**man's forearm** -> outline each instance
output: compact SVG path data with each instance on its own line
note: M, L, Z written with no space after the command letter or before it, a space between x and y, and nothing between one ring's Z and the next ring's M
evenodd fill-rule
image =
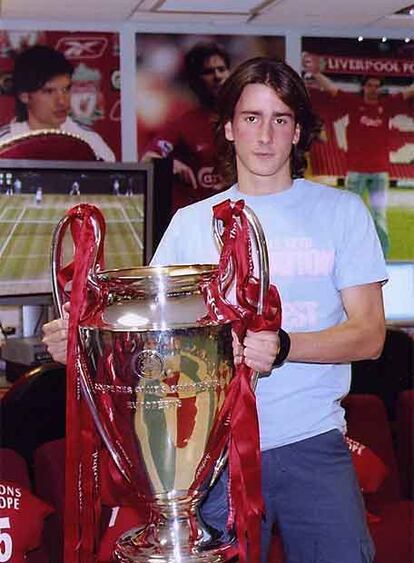
M410 86L406 87L402 92L403 99L408 99L414 97L414 81Z
M339 325L317 332L290 333L291 345L288 361L319 363L342 363L366 359L377 359L381 353L385 337L385 325L380 321L368 324L355 320L349 320Z

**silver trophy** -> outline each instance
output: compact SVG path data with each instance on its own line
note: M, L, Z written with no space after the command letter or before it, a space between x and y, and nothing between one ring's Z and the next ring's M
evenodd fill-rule
M136 506L149 508L150 516L147 524L125 532L118 540L114 552L114 561L151 563L184 562L220 562L228 560L238 552L235 538L204 523L199 512L200 504L225 463L229 426L222 418L222 409L233 375L231 323L199 322L208 313L199 286L216 271L217 265L202 265L138 268L100 271L95 262L89 271L87 283L89 292L101 305L93 307L80 324L80 387L100 435L125 483L136 496ZM52 246L52 278L55 303L61 315L67 298L59 280L59 273L62 267L63 241L69 222L67 215L59 223L54 234ZM259 253L261 297L268 281L267 253L261 228L253 213L247 210ZM96 250L103 244L100 222L94 221ZM213 231L220 242L220 228L216 223Z

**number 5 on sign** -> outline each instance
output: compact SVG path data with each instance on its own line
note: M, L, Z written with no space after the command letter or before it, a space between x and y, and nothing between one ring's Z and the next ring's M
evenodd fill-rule
M0 518L0 563L4 563L11 560L12 552L12 538L10 534L2 530L10 528L10 520L7 516L3 518Z

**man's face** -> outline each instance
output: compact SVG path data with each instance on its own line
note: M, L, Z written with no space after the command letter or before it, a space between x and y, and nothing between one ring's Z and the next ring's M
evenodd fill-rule
M369 101L374 101L378 100L380 87L381 87L381 81L375 78L370 78L364 83L363 88L364 98Z
M204 60L204 62L200 74L200 81L211 96L216 97L221 85L225 81L229 74L229 70L221 56L217 55L213 55Z
M287 182L291 181L290 158L293 144L299 142L300 128L295 122L294 112L283 102L271 87L261 84L249 84L244 89L236 105L233 120L225 125L225 131L226 139L234 142L236 154L237 170L239 180L251 181L252 185L257 177L267 177L279 182L282 187Z
M20 100L27 105L29 127L32 129L51 128L59 128L66 119L70 108L70 97L71 79L69 75L59 75L46 82L40 89L33 92L24 92L19 95Z

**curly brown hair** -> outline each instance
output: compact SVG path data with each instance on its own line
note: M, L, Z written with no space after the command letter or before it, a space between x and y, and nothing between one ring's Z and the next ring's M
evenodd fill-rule
M217 169L226 184L230 185L237 181L237 176L235 152L233 143L226 139L224 129L226 123L233 120L235 108L244 88L249 84L263 84L272 88L283 102L294 112L295 120L300 127L300 137L298 143L292 147L291 158L291 172L293 178L302 177L307 164L305 153L309 150L311 143L321 130L321 121L313 111L308 93L301 77L288 65L284 61L262 57L257 57L246 61L241 64L232 72L223 85L217 100L215 124L215 137L217 149Z

